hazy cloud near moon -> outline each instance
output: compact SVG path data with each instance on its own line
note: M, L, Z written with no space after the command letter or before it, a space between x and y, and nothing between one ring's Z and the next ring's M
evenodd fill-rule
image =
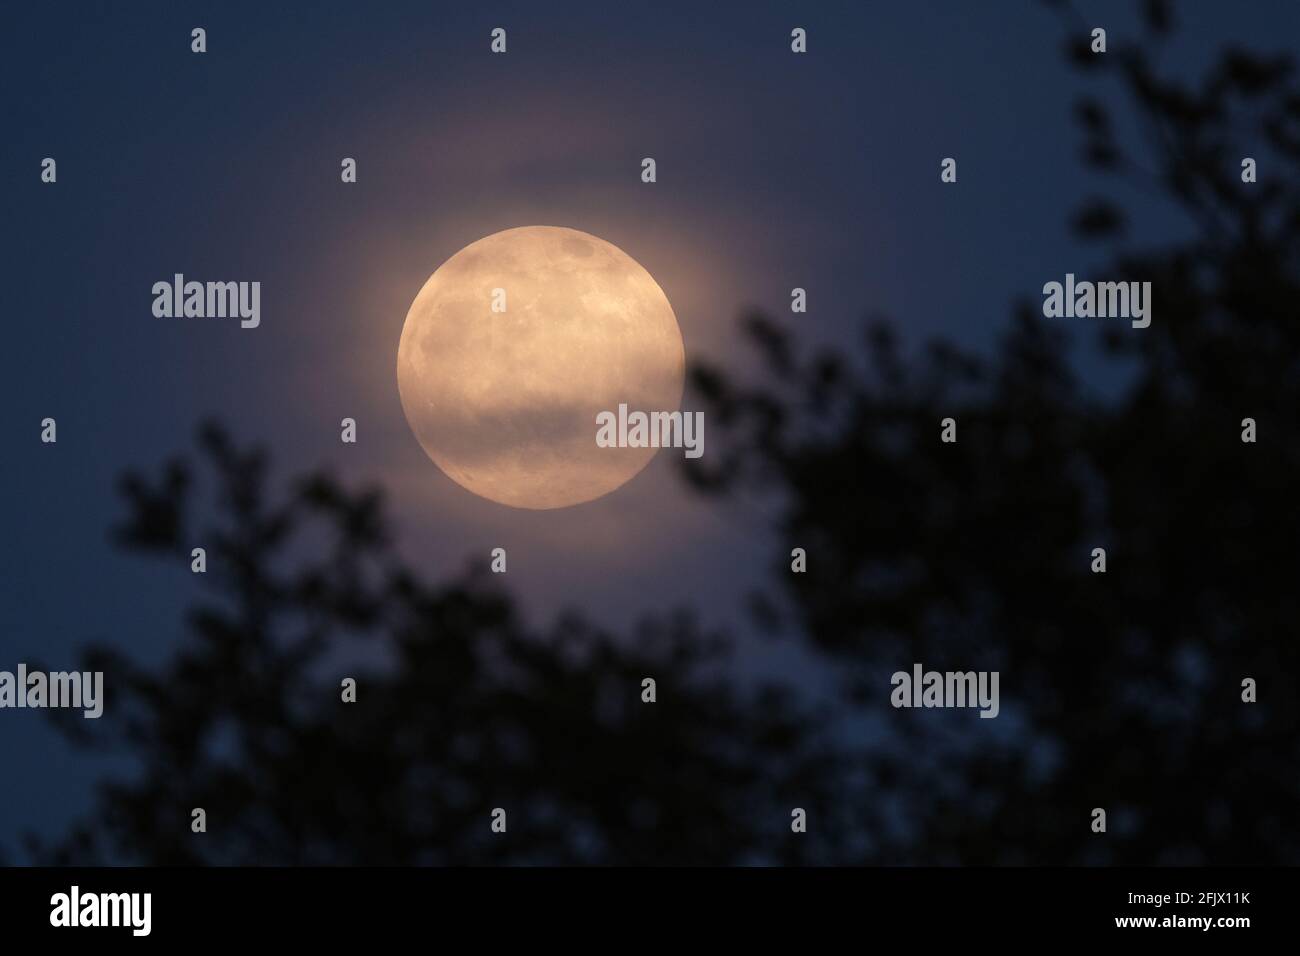
M560 227L530 226L495 233L462 249L430 276L409 310L398 350L398 382L406 417L426 453L449 477L476 494L515 507L546 509L572 505L607 494L637 474L653 456L655 449L599 448L595 442L597 414L625 404L642 410L677 410L683 393L684 351L676 319L663 291L643 268L615 246L588 234ZM492 312L493 289L506 290L506 312Z

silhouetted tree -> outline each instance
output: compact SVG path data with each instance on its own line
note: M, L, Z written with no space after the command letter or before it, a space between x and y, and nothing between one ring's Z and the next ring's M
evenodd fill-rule
M820 758L782 691L761 688L745 696L707 672L724 645L683 613L646 623L619 641L576 616L562 618L548 633L532 633L482 568L435 587L423 582L393 558L377 492L351 494L322 474L270 501L264 454L240 449L212 425L201 434L216 503L209 521L197 500L194 465L174 460L153 483L133 474L122 483L131 513L117 534L124 546L184 563L195 540L207 545L208 569L200 580L214 593L188 615L192 639L160 670L143 669L107 647L89 652L84 667L105 672L110 704L94 728L63 722L88 747L118 747L140 762L140 775L105 784L96 814L56 848L30 844L36 858L54 862L135 861L153 864L558 863L719 863L798 856L807 846L791 840L786 792ZM490 831L490 812L506 809L507 836ZM208 833L191 833L191 809L206 810ZM641 701L644 677L657 680L659 703ZM343 677L358 681L356 703L342 702Z
M1131 379L1120 395L1098 396L1076 378L1066 353L1068 320L1044 320L1038 302L1024 305L991 359L936 341L920 355L905 355L888 324L869 324L861 362L828 350L805 356L785 329L759 314L745 322L768 373L757 386L736 381L717 367L698 368L693 379L728 450L687 465L689 478L706 493L769 498L778 515L772 569L782 588L755 599L761 621L802 635L841 666L849 696L893 733L887 744L869 743L857 760L885 772L861 799L897 802L904 840L873 859L942 862L1295 863L1300 856L1293 820L1300 793L1296 569L1300 567L1300 426L1300 100L1291 60L1227 51L1199 85L1162 77L1149 65L1170 21L1166 4L1152 3L1145 44L1114 44L1106 56L1079 53L1079 66L1116 75L1133 100L1138 128L1150 134L1144 157L1119 139L1110 107L1089 97L1077 105L1087 163L1162 194L1188 214L1188 238L1151 250L1122 245L1124 214L1116 200L1092 199L1074 218L1078 234L1110 244L1115 263L1105 278L1152 281L1155 309L1149 329L1104 322L1104 348L1129 364ZM1000 669L1003 716L994 721L889 708L889 675L916 662L938 670ZM789 548L807 548L809 573L789 574ZM1089 831L1092 807L1108 810L1107 836ZM958 421L958 443L940 443L940 419ZM1259 182L1241 182L1241 159L1258 158ZM1092 548L1107 549L1108 573L1091 572ZM1241 681L1258 680L1259 703L1243 703ZM1256 445L1240 440L1247 416L1259 424Z

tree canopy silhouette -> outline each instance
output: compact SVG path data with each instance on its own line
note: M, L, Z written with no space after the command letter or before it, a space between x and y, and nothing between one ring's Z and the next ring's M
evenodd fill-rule
M276 499L267 489L265 455L237 448L217 426L206 426L200 438L216 504L209 519L197 500L194 464L176 459L155 482L131 475L122 484L131 511L117 538L131 548L188 563L191 542L207 544L208 569L201 579L215 593L189 612L190 641L160 671L141 668L106 646L91 651L84 666L106 672L111 704L92 730L65 721L87 746L117 746L141 762L139 777L105 784L97 818L81 825L59 846L32 845L38 857L57 863L124 859L148 863L313 864L728 862L749 851L777 857L790 812L774 802L816 752L806 748L808 729L780 690L759 688L744 695L707 672L725 644L683 613L641 624L633 640L619 641L573 614L545 633L532 633L483 567L436 586L422 581L392 556L378 493L350 493L324 475L310 476ZM507 811L508 840L493 836L489 814L499 806ZM198 839L190 830L191 809L204 808L211 831ZM663 703L642 703L642 680L655 678ZM343 703L340 685L346 675L358 679L356 703Z
M1150 37L1097 57L1084 49L1075 62L1118 76L1150 141L1142 159L1117 134L1111 108L1089 97L1076 105L1088 165L1169 199L1188 215L1188 238L1152 249L1124 244L1124 211L1115 199L1092 199L1073 219L1078 234L1105 243L1114 260L1106 278L1151 281L1157 313L1149 329L1101 321L1106 353L1128 363L1131 379L1119 396L1097 395L1071 371L1066 324L1024 304L992 359L935 341L919 356L905 355L888 323L868 324L861 362L831 350L802 354L789 330L758 314L745 321L768 373L757 386L735 380L717 367L698 368L693 379L728 450L687 465L689 478L706 493L759 495L776 503L779 548L771 560L781 599L755 598L761 620L786 624L842 666L848 695L885 721L919 759L891 765L891 787L906 796L910 862L1295 863L1300 851L1291 821L1300 791L1295 569L1300 566L1300 515L1293 493L1300 475L1300 323L1300 97L1291 60L1228 50L1197 85L1162 77L1149 63L1170 23L1166 4L1149 4ZM941 670L999 669L1009 737L961 718L889 719L888 675L916 660ZM806 575L782 573L796 544L813 556ZM1108 809L1109 834L1099 839L1087 826L1094 806ZM959 422L958 443L939 442L940 420ZM1258 158L1258 182L1242 182L1243 156ZM1243 703L1241 681L1258 681L1259 702ZM1108 552L1107 574L1091 570L1093 548ZM1258 443L1241 440L1246 417L1257 422ZM868 764L890 749L871 744L860 757Z

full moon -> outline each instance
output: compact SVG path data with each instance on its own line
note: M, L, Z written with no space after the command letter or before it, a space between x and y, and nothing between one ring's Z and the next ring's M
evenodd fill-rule
M407 421L428 457L450 478L473 493L508 506L533 509L556 509L596 499L622 486L645 467L658 449L597 446L597 414L617 411L621 402L633 410L676 411L682 398L685 352L675 314L663 290L641 265L617 247L593 235L563 227L529 226L494 233L461 249L432 274L413 301L403 327L397 357L398 387Z

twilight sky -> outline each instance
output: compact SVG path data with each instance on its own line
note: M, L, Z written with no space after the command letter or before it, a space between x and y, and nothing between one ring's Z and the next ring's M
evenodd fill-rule
M602 236L641 262L667 294L682 330L688 364L702 355L744 368L735 320L742 307L759 306L795 320L807 341L853 342L863 313L891 315L909 342L940 333L976 348L992 344L1017 297L1038 297L1042 283L1091 268L1095 254L1068 235L1067 220L1077 201L1103 188L1081 172L1071 106L1081 82L1062 60L1060 23L1036 3L923 2L910 4L319 3L296 8L260 3L18 4L0 12L6 291L5 397L0 407L8 452L0 598L0 670L34 659L70 669L84 640L111 640L147 661L165 655L184 635L179 615L194 585L187 568L166 569L114 550L106 531L121 513L113 483L125 467L149 468L190 445L197 421L215 415L241 440L268 444L279 479L318 465L386 487L403 554L433 575L501 546L510 552L509 586L539 620L576 605L621 630L639 612L689 602L715 623L736 620L743 589L764 570L752 520L687 493L666 453L616 494L570 510L516 511L472 496L441 474L421 451L402 414L395 374L397 344L409 305L434 268L468 243L501 229L530 224L563 225ZM53 832L82 807L101 765L66 750L33 712L0 711L0 846L12 851L22 830ZM1277 0L1199 26L1186 13L1169 62L1199 67L1226 41L1271 51L1298 35L1300 6ZM261 281L262 323L247 331L236 320L155 319L150 287L178 272L197 279ZM1133 195L1144 236L1165 240L1183 227L1169 211ZM1118 35L1132 24L1128 2L1084 3L1088 20ZM783 649L756 644L745 660L757 669L781 667ZM1083 353L1080 368L1099 390L1121 381ZM337 425L345 415L358 420L359 444L341 445ZM789 317L791 287L808 289L809 313ZM940 186L939 161L958 158L959 184ZM508 29L509 53L489 54L489 30ZM39 421L58 419L58 445L39 444ZM790 54L789 31L808 29L809 54ZM339 183L342 157L358 159L358 184ZM208 54L189 52L192 27L208 29ZM59 161L56 186L38 181L43 157ZM640 160L657 159L658 183L640 182Z

